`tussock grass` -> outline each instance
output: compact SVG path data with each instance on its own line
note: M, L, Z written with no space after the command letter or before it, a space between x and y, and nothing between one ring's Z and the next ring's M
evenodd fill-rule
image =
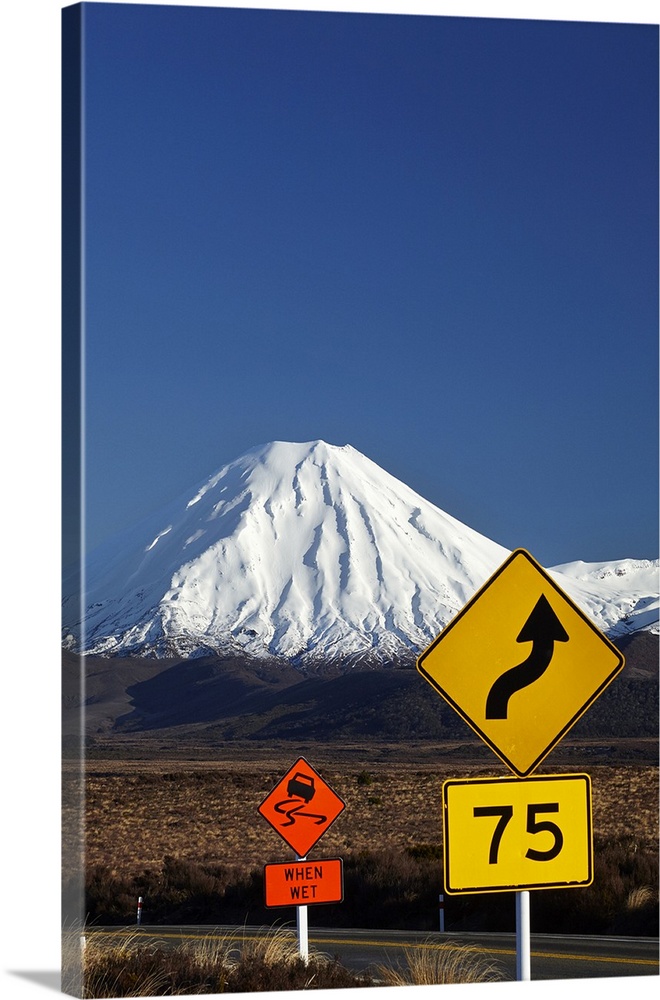
M265 927L255 937L211 934L199 940L187 942L178 947L165 947L164 942L148 941L137 931L131 932L120 931L115 935L93 930L84 935L71 932L63 948L63 991L82 998L111 998L153 996L197 995L262 991L364 987L375 985L368 977L354 975L327 956L312 950L306 963L300 958L296 933L284 927Z
M83 954L86 944L86 937L82 929L66 926L63 930L61 940L61 992L78 997L82 996L82 980Z
M384 986L431 985L445 985L493 982L502 981L505 977L500 968L479 949L471 945L433 944L430 940L420 947L404 950L405 966L380 965L377 974Z
M81 989L79 994L82 998L101 997L154 996L167 995L170 991L170 978L165 967L159 962L159 945L145 945L137 933L128 935L120 940L107 943L96 933L86 934L82 950Z
M299 946L296 932L288 928L275 926L270 928L264 929L258 937L254 937L245 935L240 946L240 954L243 961L249 963L262 962L270 965L275 963L290 964L299 960ZM310 950L310 955L316 960L321 960L321 954Z
M638 910L646 907L656 902L658 898L658 891L649 885L644 885L635 888L630 891L627 898L626 903L628 910Z

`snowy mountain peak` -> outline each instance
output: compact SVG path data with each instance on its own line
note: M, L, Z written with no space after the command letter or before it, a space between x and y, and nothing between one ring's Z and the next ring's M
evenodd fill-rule
M335 446L319 440L305 443L274 442L249 450L152 518L90 556L87 568L86 614L83 622L66 622L65 641L71 647L106 655L196 655L212 651L281 656L304 662L317 659L375 657L382 659L426 646L509 554L507 550L440 510L349 445ZM593 573L580 574L572 563L564 582L565 589L577 591L582 604L604 619L595 623L612 628L624 615L617 604L599 594L592 602Z

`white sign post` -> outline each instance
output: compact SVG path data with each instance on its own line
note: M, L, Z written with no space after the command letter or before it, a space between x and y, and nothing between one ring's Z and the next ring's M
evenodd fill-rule
M305 904L296 906L297 928L300 957L306 965L309 959L308 936L308 908ZM296 855L297 862L301 862L306 860L306 856L301 857Z
M516 892L516 939L517 943L516 976L516 981L529 981L531 977L530 919L530 894L528 889Z

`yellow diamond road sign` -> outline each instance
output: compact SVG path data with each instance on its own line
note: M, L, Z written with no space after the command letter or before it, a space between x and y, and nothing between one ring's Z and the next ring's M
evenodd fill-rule
M529 775L624 667L624 657L525 550L517 548L416 661L419 671L518 777Z

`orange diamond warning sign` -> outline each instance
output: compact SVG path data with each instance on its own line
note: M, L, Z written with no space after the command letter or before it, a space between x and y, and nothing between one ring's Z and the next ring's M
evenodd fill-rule
M300 757L259 806L258 811L282 837L300 858L304 858L343 810L346 804L330 787L304 758Z

